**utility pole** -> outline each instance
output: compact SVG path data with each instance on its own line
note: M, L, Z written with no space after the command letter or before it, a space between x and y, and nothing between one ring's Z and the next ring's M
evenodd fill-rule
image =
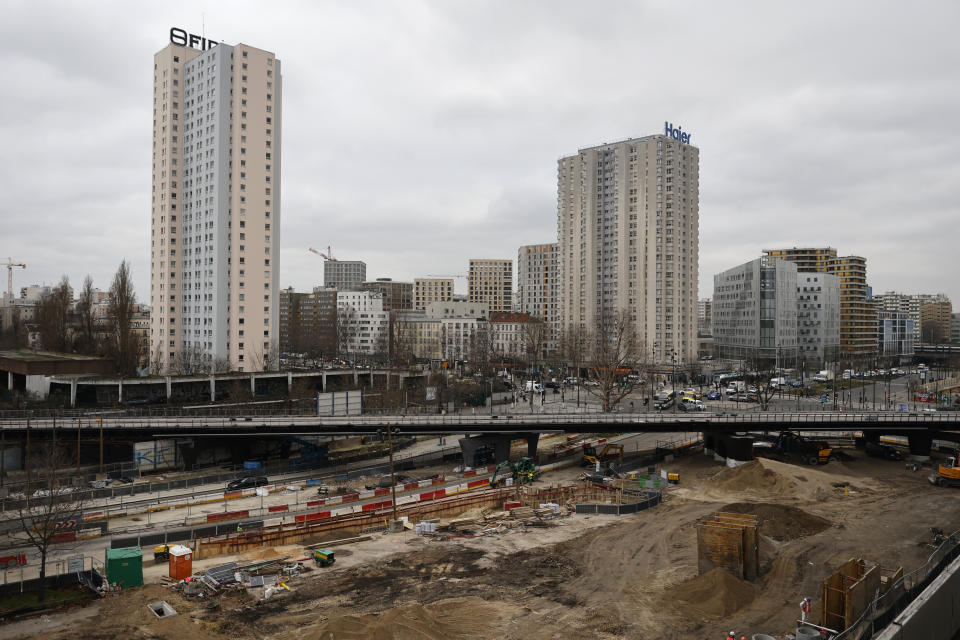
M391 499L393 521L397 522L396 485L394 467L394 459L392 443L392 427L388 421L387 427L389 454L391 481L391 487L392 501Z

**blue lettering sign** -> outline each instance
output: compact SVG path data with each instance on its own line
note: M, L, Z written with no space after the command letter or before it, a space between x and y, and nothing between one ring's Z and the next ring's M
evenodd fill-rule
M672 139L677 140L685 144L689 144L693 134L682 132L682 128L678 126L674 129L673 124L665 121L665 136Z

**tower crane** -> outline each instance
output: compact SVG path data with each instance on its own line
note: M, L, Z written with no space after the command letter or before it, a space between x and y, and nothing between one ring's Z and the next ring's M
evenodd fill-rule
M307 249L310 250L309 251L321 257L327 261L337 261L337 259L332 256L332 252L330 246L327 246L326 254L311 247Z
M467 279L468 277L467 275L457 274L448 275L446 274L427 274L427 277L438 278L454 278Z
M8 261L6 264L8 272L8 285L7 292L10 297L14 296L13 295L13 275L13 268L16 267L26 268L26 264L20 263L13 263L11 259L8 256Z

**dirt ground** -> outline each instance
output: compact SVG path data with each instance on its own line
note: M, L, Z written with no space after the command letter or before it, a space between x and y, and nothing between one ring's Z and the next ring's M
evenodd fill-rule
M338 548L338 562L333 568L311 570L295 583L291 593L258 604L253 594L233 594L211 600L189 601L157 584L105 599L45 625L35 619L0 627L0 639L26 637L50 640L82 638L220 639L243 638L298 640L403 640L417 638L499 638L531 640L559 638L719 638L732 629L745 636L763 632L780 638L793 628L803 596L814 597L816 620L820 581L850 557L863 557L884 567L914 568L927 558L930 526L950 531L960 530L960 491L929 486L926 469L913 473L902 463L867 458L854 451L852 460L819 467L797 466L764 460L731 470L701 454L664 465L680 473L681 483L667 492L662 506L632 516L571 516L552 526L489 536L427 542L411 533L374 536L372 540ZM719 569L698 577L695 525L699 519L720 510L756 514L761 522L761 571L757 581L749 584ZM182 615L158 621L145 603L165 598ZM298 550L282 548L283 556Z

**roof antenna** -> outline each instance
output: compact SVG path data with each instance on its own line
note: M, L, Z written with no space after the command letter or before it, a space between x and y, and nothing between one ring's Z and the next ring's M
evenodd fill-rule
M201 13L202 19L202 37L205 38L205 13L203 12Z

